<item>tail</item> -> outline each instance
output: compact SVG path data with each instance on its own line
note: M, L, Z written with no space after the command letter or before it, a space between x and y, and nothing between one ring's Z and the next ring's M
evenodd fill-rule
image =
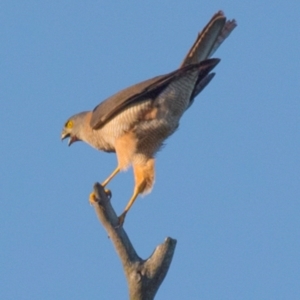
M219 11L213 16L209 22L204 28L198 35L196 40L186 56L180 67L183 67L192 64L200 62L212 56L212 55L218 48L222 43L230 34L237 25L235 20L226 21L226 17L225 17L223 12Z
M230 34L237 25L235 19L227 21L224 12L220 11L215 14L204 28L198 35L196 40L191 48L187 54L180 67L182 68L188 65L197 63L207 59L211 57L218 48L223 42ZM192 94L189 107L193 102L194 98L206 87L215 75L215 73L210 73L196 83L194 90Z

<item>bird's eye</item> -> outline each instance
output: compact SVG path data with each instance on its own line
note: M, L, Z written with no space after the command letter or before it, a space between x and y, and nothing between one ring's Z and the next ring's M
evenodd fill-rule
M74 121L70 120L66 122L65 127L69 129L71 129L73 126L73 122Z

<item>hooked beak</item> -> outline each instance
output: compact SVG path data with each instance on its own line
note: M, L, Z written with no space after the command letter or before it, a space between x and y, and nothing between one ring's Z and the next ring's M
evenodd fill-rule
M76 136L71 136L71 134L70 133L65 131L64 129L61 135L61 140L63 141L64 139L69 138L68 142L68 146L69 146L73 143L78 140Z

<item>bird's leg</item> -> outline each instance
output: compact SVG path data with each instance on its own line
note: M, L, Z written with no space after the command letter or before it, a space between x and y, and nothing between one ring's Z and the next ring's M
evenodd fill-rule
M119 222L119 226L122 226L124 222L127 212L128 212L138 196L138 195L144 191L146 184L146 183L144 180L139 186L135 186L133 194L125 208L123 212L118 218Z
M109 176L101 185L104 187L112 180L114 176L118 174L120 171L120 169L118 165L117 167Z
M120 171L119 165L110 175L101 185L104 187L112 180L114 176L118 174ZM95 201L96 197L94 192L92 192L89 197L89 201L92 205ZM105 192L110 199L112 195L110 190L109 189L105 189Z
M104 187L113 179L113 177L117 175L120 171L120 167L118 165L117 167L110 175L101 185ZM107 194L110 199L112 195L112 194L110 190L109 189L105 189L105 193Z
M127 212L128 212L135 201L138 195L151 190L154 180L154 160L155 159L151 158L145 162L141 164L133 164L133 168L135 181L135 185L133 194L125 208L123 212L119 217L119 226L122 226L124 222Z

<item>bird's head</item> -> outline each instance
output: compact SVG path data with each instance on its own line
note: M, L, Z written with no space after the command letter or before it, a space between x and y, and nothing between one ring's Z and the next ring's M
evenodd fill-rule
M69 118L64 125L61 135L61 140L63 140L69 137L68 146L77 141L81 141L83 139L82 136L83 127L89 124L86 124L86 116L88 112L83 112L78 114L77 114Z

